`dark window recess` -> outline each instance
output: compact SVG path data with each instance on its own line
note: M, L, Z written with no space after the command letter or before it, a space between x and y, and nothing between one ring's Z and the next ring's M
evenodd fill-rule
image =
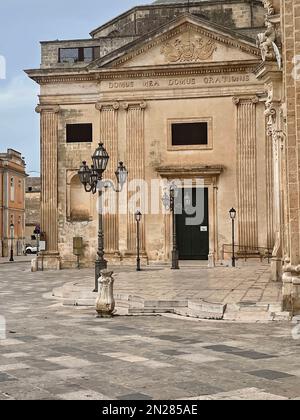
M208 122L200 122L198 123L176 123L172 124L172 145L175 146L204 145L208 144Z
M88 142L92 142L93 134L92 124L67 124L66 129L66 137L67 143Z
M90 62L100 57L100 47L80 47L78 48L63 48L59 49L59 62L64 63L88 62Z

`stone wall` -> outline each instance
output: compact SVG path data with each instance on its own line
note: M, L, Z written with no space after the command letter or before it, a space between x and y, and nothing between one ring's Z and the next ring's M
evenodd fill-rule
M27 178L25 183L26 187L25 198L25 226L26 224L25 234L26 244L34 244L34 241L32 241L31 237L33 234L36 225L40 224L40 209L41 191L40 178Z
M153 5L137 7L118 17L107 24L92 32L93 39L41 42L41 68L66 68L75 66L79 68L87 66L85 62L69 63L59 63L59 48L66 48L89 47L100 47L100 58L122 47L136 39L158 28L187 11L186 5L163 4L165 5ZM249 37L255 39L257 34L264 25L264 17L265 11L260 1L248 1L232 0L223 2L200 2L191 6L190 12L196 16L222 26L236 30Z
M41 68L48 68L52 67L59 68L63 68L74 67L74 64L64 63L59 63L59 49L62 48L92 47L100 47L100 58L123 46L133 41L137 37L129 36L124 37L106 37L99 39L80 40L72 41L60 41L42 42L41 47L41 55L42 57ZM85 67L87 63L83 62L77 62L75 67Z
M143 6L135 8L97 29L91 33L94 38L106 36L126 35L143 35L156 28L158 28L167 22L174 19L183 13L188 11L187 4L170 4L156 5ZM264 24L264 10L260 1L246 1L233 0L221 2L217 1L201 2L192 4L189 12L199 17L220 25L231 28L241 28L262 27Z
M297 69L298 57L300 49L300 0L285 0L281 2L281 15L283 43L283 57L284 65L283 72L284 82L283 86L284 92L284 103L283 108L286 124L286 138L285 140L287 164L286 183L286 199L285 214L287 239L284 272L283 276L284 288L284 303L286 308L294 312L300 312L300 107L299 103L300 91L300 73Z

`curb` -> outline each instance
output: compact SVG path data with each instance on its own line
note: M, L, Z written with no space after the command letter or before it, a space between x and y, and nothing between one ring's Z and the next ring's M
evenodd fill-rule
M178 300L163 300L145 299L140 296L116 293L115 296L117 310L125 311L127 315L144 315L173 314L185 317L207 320L211 320L245 322L255 323L260 322L291 321L291 314L288 312L283 312L281 306L277 303L272 302L268 303L242 302L226 304L210 302L203 300L184 299ZM88 290L76 289L75 283L68 283L61 287L53 289L52 297L62 302L62 306L85 307L94 307L96 296Z

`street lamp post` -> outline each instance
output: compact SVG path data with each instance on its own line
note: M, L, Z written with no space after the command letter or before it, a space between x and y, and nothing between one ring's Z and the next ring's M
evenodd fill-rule
M10 226L10 233L11 243L10 256L10 260L8 261L13 262L14 262L14 250L13 246L14 234L14 225L13 222Z
M171 211L172 215L172 236L173 240L172 255L172 264L171 269L173 270L177 270L180 268L179 265L179 255L177 243L177 235L176 216L175 212L176 206L175 202L178 195L178 189L176 185L172 184L170 188L169 196L166 192L163 198L163 203L166 209Z
M233 207L229 212L231 220L232 220L232 267L236 267L235 249L235 221L237 212L236 211Z
M141 271L141 267L140 250L140 224L142 217L142 215L140 211L138 211L135 213L135 217L137 225L137 271Z
M92 157L92 165L90 169L86 161L83 162L78 172L80 180L84 187L86 192L91 192L95 195L98 189L99 206L98 229L98 243L97 258L95 262L95 287L94 292L98 292L98 280L101 274L101 271L107 269L107 261L105 260L104 243L103 217L102 212L102 189L104 188L113 187L116 192L121 192L123 187L127 180L128 173L124 164L120 162L116 172L115 171L119 188L115 189L112 182L102 182L103 176L108 164L109 156L102 142L95 151Z
M34 232L35 236L36 234L37 250L37 256L39 255L40 247L40 240L41 230L40 225L36 225Z

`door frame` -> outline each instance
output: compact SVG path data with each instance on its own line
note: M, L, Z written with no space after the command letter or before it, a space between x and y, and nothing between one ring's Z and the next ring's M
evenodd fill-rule
M177 179L180 180L189 180L191 188L199 186L195 180L201 178L204 182L203 187L208 188L208 203L209 225L209 248L208 267L215 267L216 262L220 257L218 234L218 188L219 178L223 170L223 166L215 166L213 167L207 166L199 168L182 168L166 167L157 169L161 177L169 181ZM165 256L166 261L169 261L172 249L172 217L170 213L164 214L164 228L165 236L164 240Z

